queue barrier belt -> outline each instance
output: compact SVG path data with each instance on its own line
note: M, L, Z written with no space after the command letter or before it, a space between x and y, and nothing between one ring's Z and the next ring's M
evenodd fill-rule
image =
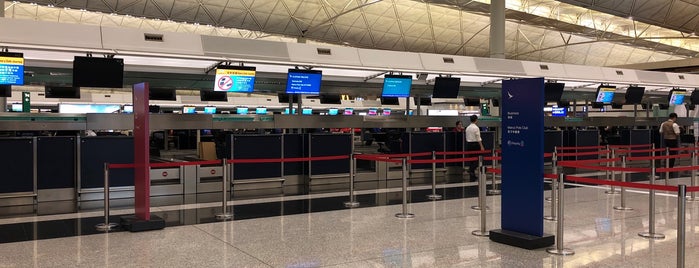
M680 166L682 167L664 168L656 168L656 172L662 173L665 172L673 172L686 171L690 171L699 170L699 166Z
M677 147L675 148L669 148L670 151L699 151L699 147Z
M612 152L608 150L603 150L601 151L586 152L572 153L558 153L557 156L560 157L579 156L599 155L604 155Z
M675 155L666 155L656 156L636 157L627 157L627 161L635 161L654 160L669 159L678 158L691 157L691 154L679 154Z
M209 161L201 161L181 162L159 163L153 163L149 164L149 168L156 168L177 167L183 166L204 165L216 165L221 164L221 161L215 160ZM135 168L135 164L108 164L108 169L122 169Z
M553 153L544 153L544 158L551 157L553 157Z
M568 160L560 161L557 162L559 165L563 163L563 164L572 163L579 163L577 164L586 163L586 164L593 163L599 163L616 162L621 160L621 158L605 158L601 159L596 159L578 160L572 161Z
M460 151L442 152L435 152L435 155L460 155L479 154L489 154L492 152L488 150L482 150L480 151ZM415 156L414 154L410 156Z
M349 159L349 155L340 155L336 156L329 156L309 157L287 158L271 158L249 159L231 159L226 162L228 163L234 164L247 163L278 163L297 162L318 161L341 160L345 159Z
M617 154L636 153L642 153L659 152L663 152L666 150L662 148L658 148L660 149L646 149L628 150L617 150L616 152Z
M503 171L499 168L486 168L486 172L489 172L495 174L501 174L502 172Z
M544 177L544 178L556 180L558 179L558 175L556 174L546 174L545 172Z
M498 160L502 160L502 157L500 156L497 156L493 157L484 157L483 160L487 161Z
M479 158L475 157L470 157L472 158L467 158L447 159L415 159L407 160L408 163L413 164L420 164L439 163L448 163L461 162L465 162L478 161ZM382 161L384 160L380 160L378 161Z
M558 163L558 166L572 168L587 169L591 170L604 171L609 171L630 172L649 172L652 170L649 168L644 168L616 167L596 166L592 166L579 164L573 161L567 161L563 163Z
M596 179L567 175L564 180L582 183L597 185L607 185L624 187L631 188L635 188L653 190L672 191L677 192L678 188L677 186L670 186L653 184L630 182L623 182L608 180L604 180Z
M609 145L610 148L618 149L619 148L629 148L627 149L634 148L645 148L652 147L653 144L639 144L637 145Z
M605 149L605 146L581 146L579 147L556 147L556 150L559 151L580 150L586 150L601 149Z

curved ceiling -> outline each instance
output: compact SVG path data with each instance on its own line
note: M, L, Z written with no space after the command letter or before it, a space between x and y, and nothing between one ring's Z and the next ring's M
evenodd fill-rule
M290 42L304 40L366 48L488 57L489 32L488 1L440 0L413 1L409 0L105 0L98 1L77 0L32 0L24 1L6 2L6 17L139 28L260 39L273 39ZM665 23L653 25L560 2L544 0L507 0L506 55L511 59L604 66L674 60L695 57L699 51L699 45L689 35L668 27L679 23L665 17ZM665 1L572 1L565 1L584 7L585 3L614 2L620 11L626 2L653 2L653 6ZM641 17L645 14L640 7L634 13ZM672 0L673 3L698 1ZM667 13L676 12L673 6ZM590 7L601 9L599 4Z

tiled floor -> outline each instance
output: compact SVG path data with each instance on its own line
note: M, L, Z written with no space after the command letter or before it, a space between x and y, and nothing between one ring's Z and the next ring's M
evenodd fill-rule
M74 236L60 238L0 244L0 267L301 267L674 267L676 263L676 197L663 194L657 196L656 230L666 235L665 239L652 241L640 237L636 234L648 229L648 194L630 191L627 204L635 210L627 212L616 211L611 208L619 203L619 195L607 195L602 188L588 187L566 189L565 246L575 250L575 255L561 257L548 254L544 249L525 250L491 242L486 238L470 235L479 225L479 212L469 208L477 203L477 198L470 197L431 202L410 203L409 210L417 216L409 220L395 218L394 214L401 211L400 204L364 207L353 209L325 209L322 202L335 203L346 199L332 194L321 195L313 202L303 201L308 211L321 211L312 213L279 213L285 216L253 217L232 221L173 226L160 231L137 233L123 232ZM687 204L686 267L699 267L699 201ZM491 209L487 214L488 229L499 228L500 196L490 196L487 201ZM274 206L249 206L244 214L277 214L283 203L270 199ZM212 205L188 205L160 208L156 211L180 210L213 210ZM364 192L365 198L392 199L397 194L389 192L382 195ZM555 222L545 222L546 233L555 233ZM411 196L424 195L426 190L416 190ZM544 211L548 214L550 204L546 202ZM237 209L245 209L242 201ZM185 212L176 217L187 218ZM2 236L10 235L3 230Z

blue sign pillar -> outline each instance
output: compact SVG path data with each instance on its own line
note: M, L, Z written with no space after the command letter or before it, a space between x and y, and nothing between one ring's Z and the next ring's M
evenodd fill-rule
M531 78L528 79L507 80L503 82L501 108L502 106L502 176L501 229L490 231L490 240L497 242L528 249L547 247L554 243L554 237L543 233L543 192L544 118L544 78Z

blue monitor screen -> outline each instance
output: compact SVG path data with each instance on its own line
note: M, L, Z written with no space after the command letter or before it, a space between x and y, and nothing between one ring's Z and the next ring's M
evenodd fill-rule
M68 104L60 103L59 106L59 113L118 113L121 109L121 105L103 104Z
M305 115L312 115L312 108L303 108L302 110L302 114Z
M204 107L204 113L207 114L215 114L216 112L216 107L211 106L208 106Z
M23 53L0 52L0 85L24 85L24 62Z
M412 80L412 76L394 75L386 75L384 79L382 94L382 97L409 97L411 88Z
M248 108L246 107L240 107L236 108L236 113L239 114L244 115L248 114Z
M338 115L338 109L336 108L332 108L328 110L328 115Z
M267 114L267 108L263 107L260 107L256 108L256 114Z
M567 108L565 107L553 107L552 110L552 116L557 117L563 117L567 116Z
M191 114L195 113L195 107L193 106L186 106L184 107L183 108L183 112L181 113L186 114Z
M11 111L14 112L23 112L23 108L22 104L14 103L11 106Z
M215 84L214 91L236 92L249 93L253 92L255 79L256 69L255 67L231 66L220 66L216 69Z
M612 102L616 88L615 86L599 86L597 92L596 101L594 102L598 102L608 104Z
M670 92L669 100L669 104L672 105L682 105L684 101L685 93L686 95L686 90L681 90L675 89Z
M322 75L321 71L291 69L290 69L289 68L286 89L286 94L305 94L318 95L320 92L320 87Z
M123 113L133 113L133 105L124 105L123 108Z
M289 108L285 108L284 112L282 113L285 114L289 114ZM295 108L292 109L292 114L296 114L297 109Z

